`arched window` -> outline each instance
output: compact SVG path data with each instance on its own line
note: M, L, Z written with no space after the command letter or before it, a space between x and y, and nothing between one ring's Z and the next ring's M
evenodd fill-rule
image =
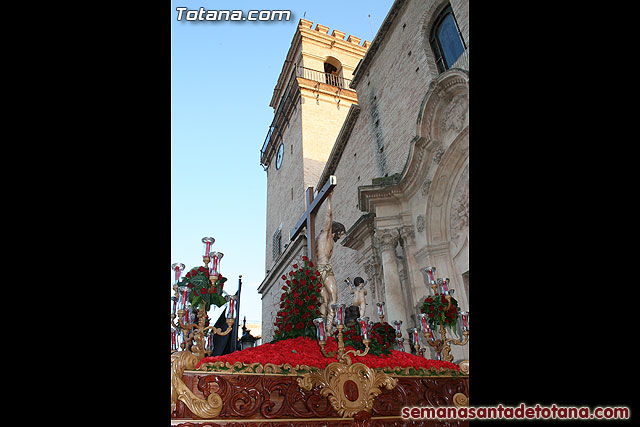
M437 66L440 73L450 68L464 51L466 47L453 13L451 6L449 4L440 14L432 27L429 40L435 56Z
M333 86L344 87L344 84L342 76L342 65L338 59L332 57L328 57L325 61L324 66L325 82Z

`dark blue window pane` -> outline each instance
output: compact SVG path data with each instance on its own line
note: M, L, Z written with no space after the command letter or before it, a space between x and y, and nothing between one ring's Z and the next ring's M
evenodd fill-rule
M437 37L440 43L441 48L447 64L447 67L451 67L453 64L463 52L464 48L461 40L459 36L457 28L453 18L452 14L448 14L443 20L437 31Z

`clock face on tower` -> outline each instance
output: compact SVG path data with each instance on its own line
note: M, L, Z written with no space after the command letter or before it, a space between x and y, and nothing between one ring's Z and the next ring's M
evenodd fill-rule
M279 169L282 163L284 146L282 142L278 148L278 149L276 157L276 169Z

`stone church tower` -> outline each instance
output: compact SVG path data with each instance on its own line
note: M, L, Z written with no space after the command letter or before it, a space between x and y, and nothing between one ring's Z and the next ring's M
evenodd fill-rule
M277 267L277 262L290 243L289 235L305 208L305 190L316 185L351 105L357 104L356 92L349 87L355 68L366 52L369 42L365 40L360 46L360 39L350 34L345 40L345 33L334 29L329 35L327 26L317 24L312 30L312 22L301 18L294 36L270 103L274 110L274 117L261 151L261 163L267 173L266 270L268 274Z
M359 276L367 280L366 315L377 321L375 302L385 301L388 321L402 320L404 337L408 328L417 327L417 314L424 299L432 293L424 274L425 267L436 267L438 278L449 278L460 308L471 312L469 293L469 0L395 0L372 42L358 43L358 39L335 30L329 36L327 28L301 19L271 101L275 115L260 156L268 175L265 277L258 290L263 296L263 340L268 343L273 336L273 322L280 303L281 278L307 251L305 234L301 232L289 242L290 233L305 211L305 191L307 187L322 188L331 175L338 180L332 196L333 219L345 225L346 235L335 244L331 262L338 285L338 302L349 305L354 301L343 279ZM469 346L452 346L451 353L456 360L469 359ZM320 206L315 225L318 230L325 216L325 206Z

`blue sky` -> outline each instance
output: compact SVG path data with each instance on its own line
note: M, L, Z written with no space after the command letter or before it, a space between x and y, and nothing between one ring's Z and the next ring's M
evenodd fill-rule
M202 237L210 236L216 239L213 249L225 254L221 262L221 273L230 279L224 289L231 293L237 291L238 275L244 276L240 312L248 321L261 321L261 301L257 289L265 275L266 174L259 163L259 152L273 117L273 110L269 103L298 22L301 17L328 27L330 34L333 28L371 42L392 4L393 0L359 1L185 1L171 1L171 262L183 262L188 269L202 264ZM278 22L201 22L177 21L177 6L190 9L227 10L291 10L291 20ZM166 268L170 286L173 281L171 270ZM209 313L216 318L217 309Z

